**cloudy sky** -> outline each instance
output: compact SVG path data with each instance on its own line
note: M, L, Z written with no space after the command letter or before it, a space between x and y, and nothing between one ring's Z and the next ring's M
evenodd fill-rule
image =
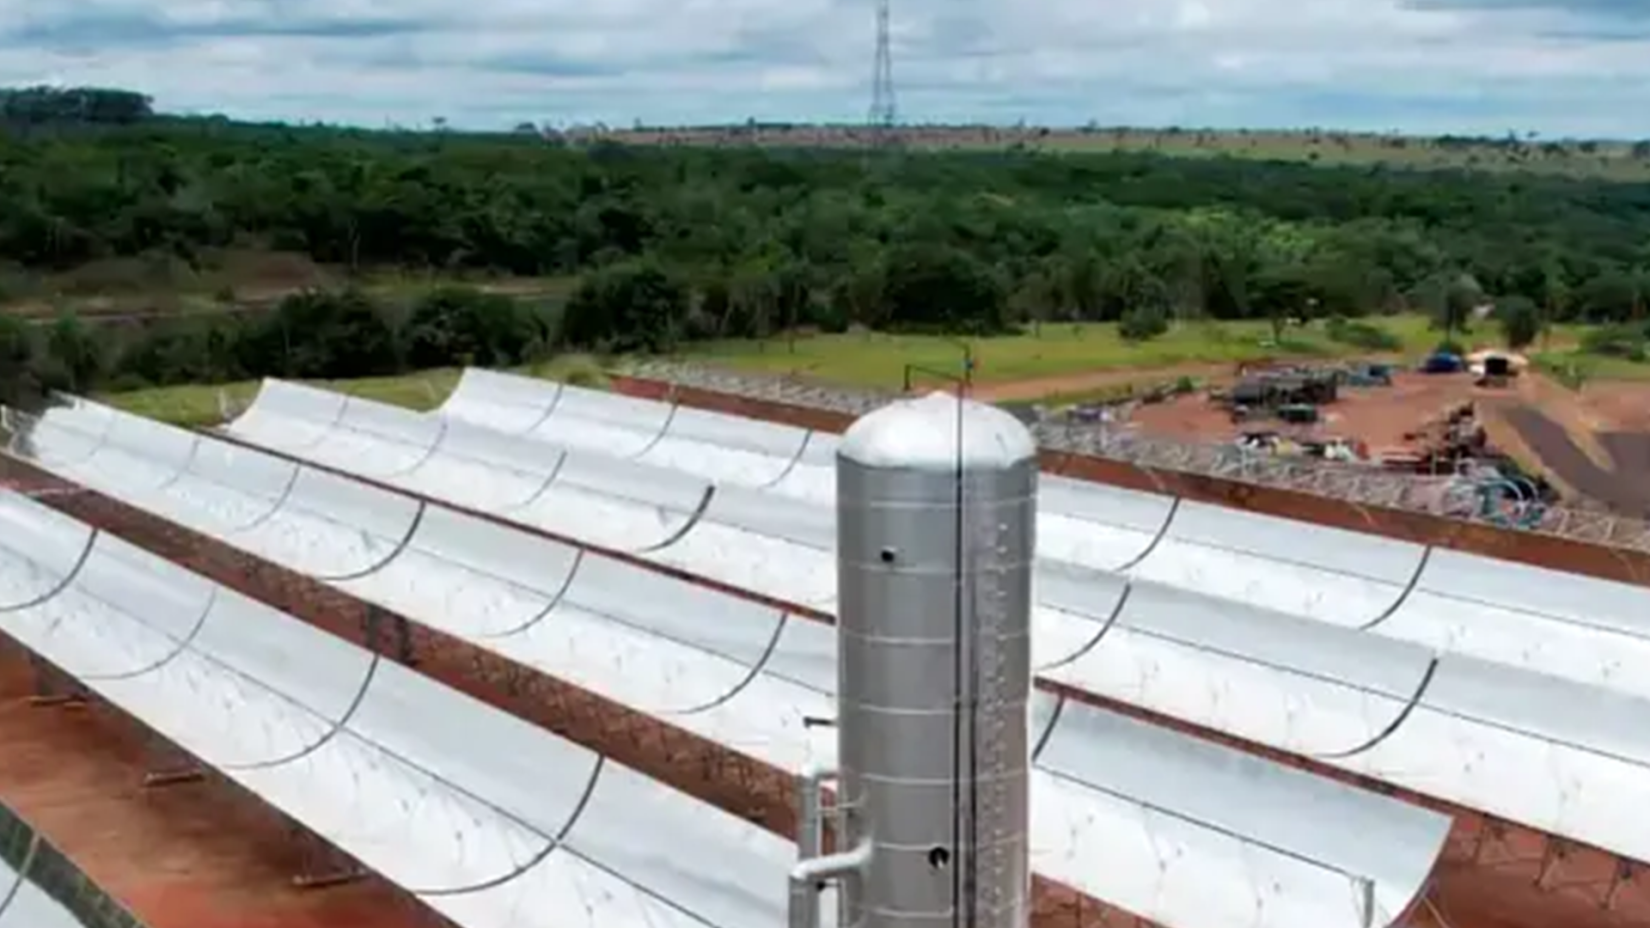
M36 0L0 0L0 85L47 83L117 86L150 92L166 110L222 112L239 117L414 125L445 117L453 126L499 129L520 121L684 124L745 119L861 121L869 101L874 31L873 0ZM1254 127L1328 126L1357 129L1650 138L1650 0L893 0L895 75L902 120Z

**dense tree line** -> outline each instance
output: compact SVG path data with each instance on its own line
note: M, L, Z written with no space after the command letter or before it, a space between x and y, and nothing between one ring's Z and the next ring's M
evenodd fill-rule
M1126 332L1149 338L1175 319L1341 317L1419 308L1453 324L1487 300L1526 300L1542 319L1625 323L1638 318L1650 287L1650 186L1549 176L1315 166L1218 158L1177 160L1148 155L939 154L875 158L843 151L630 147L604 142L574 147L526 134L389 133L115 116L92 120L104 129L80 133L0 132L0 257L34 270L66 269L99 258L162 254L193 262L210 249L253 246L304 253L321 262L355 268L394 265L531 275L581 275L562 334L575 344L657 350L697 337L761 335L799 325L988 332L1035 320L1121 320ZM26 92L2 98L8 112L124 112L117 96L91 106L68 92Z
M145 95L121 90L90 88L60 88L37 86L23 89L0 89L0 125L14 131L40 127L120 126L156 119L152 98Z
M270 376L304 379L355 378L450 366L512 366L549 356L555 336L556 309L462 287L441 287L405 305L376 300L360 290L308 291L288 296L266 314L164 319L135 329L95 325L69 313L40 323L0 314L0 402L30 405L51 390L78 392L199 383L220 383Z

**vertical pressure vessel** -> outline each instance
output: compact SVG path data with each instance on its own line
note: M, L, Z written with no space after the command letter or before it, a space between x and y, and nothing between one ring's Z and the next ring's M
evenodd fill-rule
M1024 424L994 407L938 393L884 407L860 419L844 435L838 450L839 719L840 848L871 843L869 869L844 887L844 924L869 928L1023 928L1029 921L1027 705L1031 683L1030 642L1031 583L1038 467L1035 442Z

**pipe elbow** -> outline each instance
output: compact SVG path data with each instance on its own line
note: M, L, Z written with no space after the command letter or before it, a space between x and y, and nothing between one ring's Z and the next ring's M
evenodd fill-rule
M790 878L793 883L814 883L862 871L872 860L872 844L868 841L863 841L851 850L798 861L791 869Z

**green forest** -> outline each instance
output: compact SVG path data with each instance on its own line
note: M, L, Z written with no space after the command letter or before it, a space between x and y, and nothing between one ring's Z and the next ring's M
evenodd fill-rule
M572 144L536 133L381 132L163 117L138 93L33 88L0 96L0 286L119 257L200 265L228 248L293 253L353 272L397 266L453 275L575 279L566 300L525 302L449 286L394 307L355 289L295 294L268 312L150 324L113 339L67 312L39 326L0 316L0 379L29 386L229 380L267 374L312 377L362 376L463 361L510 363L567 348L614 352L667 351L699 339L761 337L794 327L989 334L1047 321L1117 321L1127 337L1149 339L1181 320L1337 318L1424 311L1449 330L1490 300L1539 321L1609 324L1600 349L1644 357L1643 301L1650 292L1650 184L1519 173L1334 166L1144 154L928 153Z

